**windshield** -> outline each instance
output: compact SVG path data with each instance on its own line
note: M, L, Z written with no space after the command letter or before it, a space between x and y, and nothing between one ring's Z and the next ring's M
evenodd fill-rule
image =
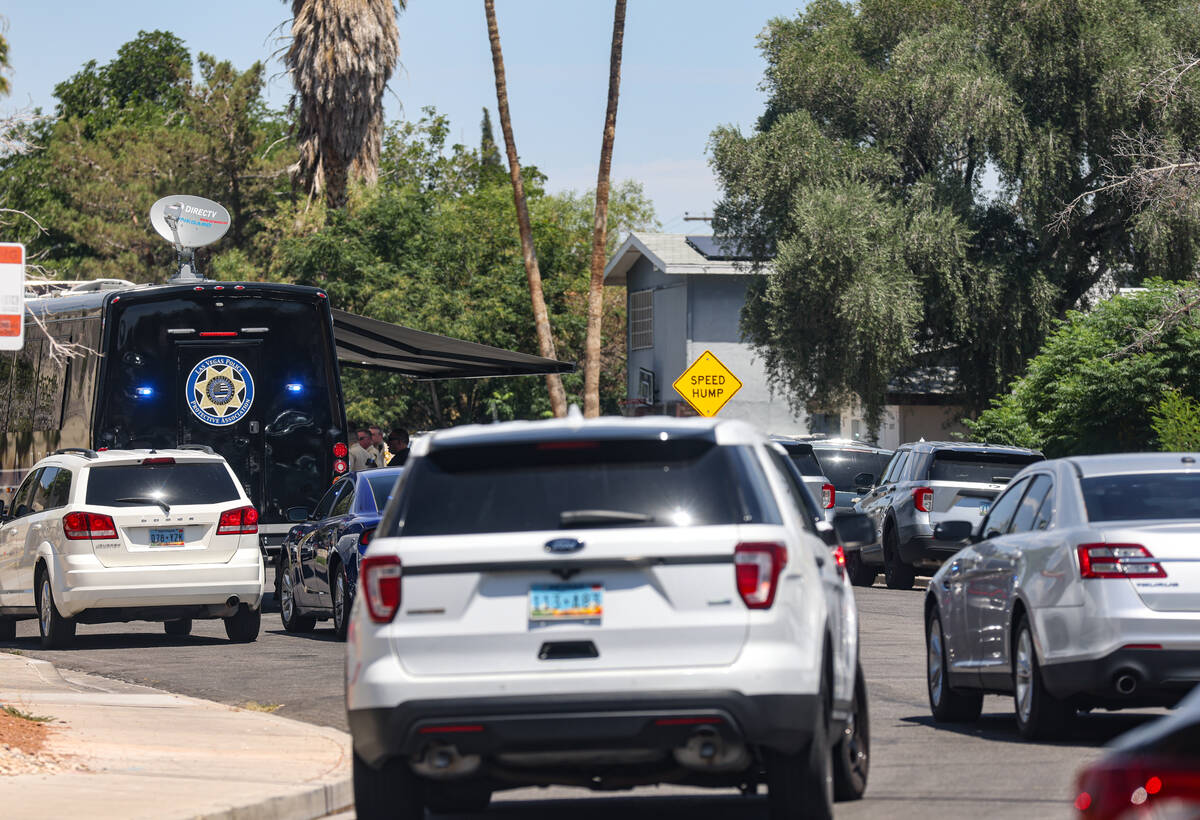
M89 470L86 504L108 506L141 506L163 503L170 505L208 504L239 500L238 491L224 464L211 462L165 464L97 466Z
M627 440L569 441L492 445L436 450L412 466L401 514L392 534L407 536L551 530L574 527L625 527L779 523L779 517L759 463L746 447L719 447L708 441L682 439L667 441Z
M929 480L962 483L984 483L999 484L1006 483L1026 465L1043 460L1041 454L996 454L940 452L934 454L934 460L930 470Z
M858 487L854 481L855 476L861 473L869 473L872 477L872 483L878 484L892 456L891 452L876 453L871 451L822 449L813 448L823 474L834 484L837 493L857 494Z
M1089 522L1169 519L1200 519L1200 473L1164 473L1103 476L1082 479L1081 486Z

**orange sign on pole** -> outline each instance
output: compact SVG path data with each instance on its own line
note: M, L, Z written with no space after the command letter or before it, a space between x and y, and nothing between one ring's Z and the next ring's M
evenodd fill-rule
M25 277L25 249L22 243L0 243L0 350L20 350L23 346L24 287Z

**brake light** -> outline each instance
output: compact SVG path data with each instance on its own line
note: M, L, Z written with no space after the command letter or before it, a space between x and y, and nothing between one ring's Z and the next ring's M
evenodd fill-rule
M1099 761L1084 769L1077 779L1077 796L1073 804L1081 817L1090 820L1114 820L1125 817L1180 816L1190 816L1200 803L1200 768L1166 756L1135 759L1116 757Z
M334 462L333 469L336 475L341 475L348 471L348 465L346 461L339 459Z
M1079 561L1081 578L1165 578L1167 575L1161 564L1155 561L1153 556L1144 546L1136 544L1116 544L1095 543L1078 545L1077 550Z
M775 543L741 543L736 546L734 556L735 576L738 592L748 609L766 609L771 607L776 593L778 578L787 560L787 551L783 545Z
M238 336L238 332L234 331L204 331L199 333L199 337L234 337ZM221 289L219 286L217 289Z
M362 546L368 546L373 537L374 528L365 530L360 534L359 543Z
M369 555L363 558L360 570L362 581L362 588L369 616L373 622L382 624L391 622L399 609L401 600L401 563L399 557L394 555L385 555L373 556Z
M70 540L79 540L113 538L117 536L115 524L112 518L108 515L88 512L70 512L63 516L63 525L65 537Z
M846 559L845 552L842 546L838 544L833 551L834 558L838 571L840 577L845 575Z
M332 451L335 458L344 459L348 454L348 448L346 444L342 442L338 442L333 445Z
M836 494L834 485L827 483L822 485L822 504L825 509L832 509L835 504L835 498Z
M252 505L225 511L221 513L217 529L217 535L240 534L253 534L258 532L258 512Z
M146 458L141 461L141 465L172 464L177 463L173 457L152 457L150 458Z
M922 512L931 512L933 504L933 490L930 488L918 488L913 491L913 502L916 509Z

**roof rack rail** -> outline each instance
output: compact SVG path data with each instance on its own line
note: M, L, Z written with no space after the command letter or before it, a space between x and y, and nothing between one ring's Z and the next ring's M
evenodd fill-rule
M53 453L54 455L67 454L78 454L88 459L93 459L98 458L98 453L94 450L86 448L76 447L68 447L58 449Z
M184 450L191 450L204 452L208 454L215 454L215 452L211 446L202 444L181 444L175 449Z

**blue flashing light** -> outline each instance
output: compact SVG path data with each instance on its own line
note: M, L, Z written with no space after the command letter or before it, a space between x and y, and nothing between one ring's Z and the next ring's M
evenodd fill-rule
M149 386L142 386L135 389L135 393L138 398L151 398L154 394L154 388Z
M294 394L298 394L303 392L303 385L298 383L287 383L285 386L285 390L290 393Z

